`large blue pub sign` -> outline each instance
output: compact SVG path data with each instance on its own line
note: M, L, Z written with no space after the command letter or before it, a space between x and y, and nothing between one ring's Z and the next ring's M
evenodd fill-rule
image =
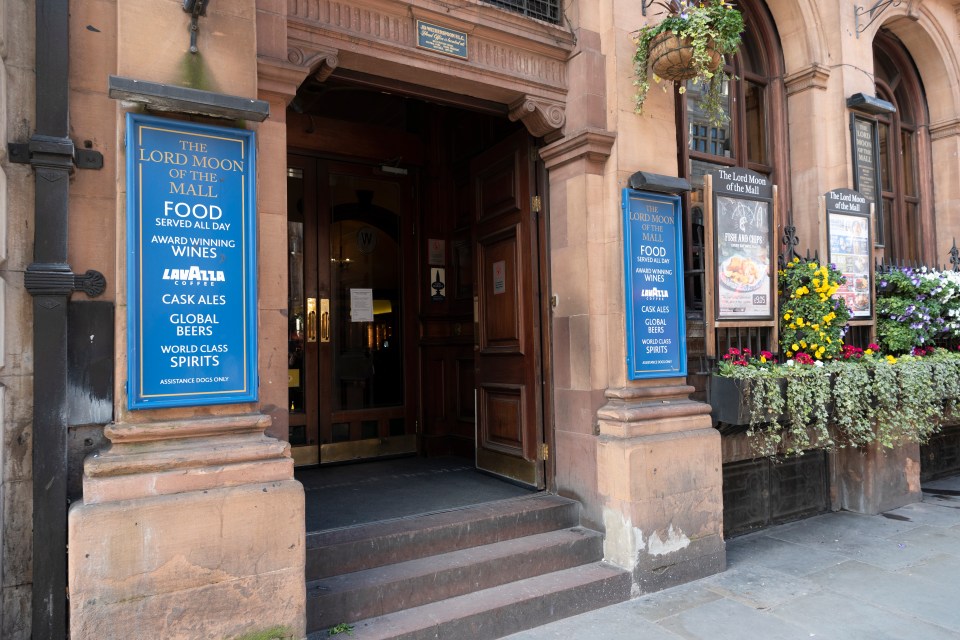
M629 380L639 379L684 376L687 370L680 206L679 196L624 189L622 195L624 234L627 368Z
M127 115L128 345L128 408L139 409L257 401L255 202L254 132L133 114Z

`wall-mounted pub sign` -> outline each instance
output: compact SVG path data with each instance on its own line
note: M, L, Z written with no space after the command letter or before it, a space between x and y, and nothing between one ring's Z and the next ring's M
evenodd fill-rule
M878 122L874 119L856 114L851 114L852 153L854 181L854 187L867 200L868 204L873 204L877 213L876 230L876 240L878 244L884 244L881 199L879 144Z
M682 253L681 212L679 196L625 189L622 193L624 232L625 284L628 378L632 380L686 375L687 368Z
M251 131L204 125L128 113L126 137L127 169L128 305L128 407L138 409L256 401L257 396L257 351L254 135Z
M773 216L773 189L768 177L748 170L732 168L719 168L712 172L713 217L712 222L714 272L716 276L714 285L715 315L716 320L745 320L772 319L774 315L775 281L774 233L776 228Z
M834 265L844 275L845 283L838 290L836 296L844 299L853 319L867 319L872 317L872 254L870 204L865 196L857 191L846 189L833 189L824 195L827 223L827 234L828 262Z

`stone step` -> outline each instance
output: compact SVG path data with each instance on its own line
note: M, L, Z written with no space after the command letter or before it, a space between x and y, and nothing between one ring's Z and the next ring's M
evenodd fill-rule
M630 596L631 580L628 572L600 563L594 563L523 580L354 623L349 639L354 640L480 640L498 638L556 620L627 600ZM327 629L312 632L308 640L319 640L327 637Z
M578 527L517 538L347 574L330 577L307 583L307 629L324 629L343 622L349 623L390 613L544 574L602 560L602 536L597 532Z
M542 493L422 516L403 518L335 530L307 533L306 577L308 581L345 574L434 555L575 526L579 524L579 503L562 497Z

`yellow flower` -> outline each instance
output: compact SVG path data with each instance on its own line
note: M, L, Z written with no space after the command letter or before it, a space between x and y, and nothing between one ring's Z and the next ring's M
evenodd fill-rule
M760 362L762 363L766 363L767 361L766 357L762 355L760 357Z
M786 353L786 354L788 358L793 356L793 352L788 350Z
M796 320L796 322L797 326L802 327L804 326L804 320L802 317L798 317Z
M829 345L830 343L831 345L832 341L830 337L826 337L826 340Z
M785 313L783 317L784 321L789 321L791 317L791 314L788 312L789 313Z
M815 331L819 331L819 326L818 324L814 324L810 327Z
M794 352L799 351L800 347L795 343L791 345L791 347Z
M794 323L790 323L789 328L792 329L796 329L797 327L798 326Z
M816 350L820 350L820 348L818 344L815 343L811 345L811 348Z
M805 350L806 349L808 345L807 344L804 340L801 340L800 342L801 348L802 346Z
M864 354L867 355L871 355L874 353L872 349L868 348L864 350Z
M799 257L794 257L793 261L791 261L795 264L800 262L800 261Z
M885 358L889 364L894 364L898 361L895 357L891 355L887 355Z

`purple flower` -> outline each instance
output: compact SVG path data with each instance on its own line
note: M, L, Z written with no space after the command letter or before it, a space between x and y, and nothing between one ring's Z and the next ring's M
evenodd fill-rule
M880 287L884 288L888 286L888 282L886 280L882 280L880 283Z

